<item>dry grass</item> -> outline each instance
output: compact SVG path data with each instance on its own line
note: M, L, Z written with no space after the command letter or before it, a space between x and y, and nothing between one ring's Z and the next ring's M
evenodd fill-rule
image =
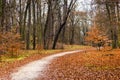
M40 50L22 50L17 53L14 54L17 56L11 57L11 54L7 53L7 54L1 56L1 61L4 62L12 62L18 60L22 60L26 58L35 54L51 54L61 52L73 50L82 49L91 48L88 46L74 45L66 45L65 44L64 49L50 50L42 50L44 49Z
M90 48L91 50L91 46L87 46L79 45L65 45L64 48L66 50L71 50L82 49L82 50L89 49Z

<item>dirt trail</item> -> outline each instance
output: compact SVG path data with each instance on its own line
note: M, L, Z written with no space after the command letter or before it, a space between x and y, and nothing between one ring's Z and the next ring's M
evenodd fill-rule
M38 61L31 62L28 64L24 65L24 66L17 69L17 72L15 72L10 75L11 79L12 80L34 80L39 77L45 75L43 73L45 69L46 71L46 67L50 64L52 60L58 57L63 56L69 54L78 53L76 52L81 52L84 50L77 50L75 51L63 52L49 56L41 59L42 60L36 60Z

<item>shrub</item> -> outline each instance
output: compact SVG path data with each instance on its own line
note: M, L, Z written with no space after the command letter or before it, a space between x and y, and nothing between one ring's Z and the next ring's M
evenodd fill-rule
M12 57L16 56L18 52L22 47L23 45L23 41L22 43L21 38L19 34L18 33L17 34L15 30L11 30L11 31L3 33L0 33L0 53L10 53ZM15 53L15 54L14 55L14 53Z
M100 50L100 47L105 47L107 46L111 43L111 39L110 41L107 35L105 35L105 33L100 30L96 27L92 27L90 31L86 33L88 34L87 35L85 39L87 42L97 47L98 50Z

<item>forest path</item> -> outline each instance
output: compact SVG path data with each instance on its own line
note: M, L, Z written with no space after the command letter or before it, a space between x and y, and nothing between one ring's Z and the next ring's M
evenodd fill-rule
M52 59L53 61L54 59L59 57L62 56L69 54L78 53L76 52L81 52L84 50L76 50L74 51L62 52L57 54L51 55L47 57L45 57L39 60L31 62L28 64L24 65L24 66L17 69L17 72L15 72L10 75L11 79L12 80L34 80L41 76L45 75L43 73L45 69L46 71L47 66L51 63Z

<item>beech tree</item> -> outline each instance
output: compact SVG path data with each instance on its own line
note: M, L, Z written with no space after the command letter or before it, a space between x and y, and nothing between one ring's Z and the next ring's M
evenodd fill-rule
M10 53L11 55L11 57L13 57L17 56L18 51L21 49L22 49L24 43L23 42L22 40L21 42L21 38L19 34L19 33L16 32L16 29L12 29L11 31L4 33L0 33L0 47L1 45L0 49L0 53ZM15 54L14 55L14 53L15 53Z
M94 46L98 47L98 50L100 50L100 47L109 46L111 42L111 41L108 37L104 32L100 31L101 30L97 28L99 27L94 26L89 30L91 31L87 32L87 34L86 38L85 38L88 43L92 44L92 46Z

